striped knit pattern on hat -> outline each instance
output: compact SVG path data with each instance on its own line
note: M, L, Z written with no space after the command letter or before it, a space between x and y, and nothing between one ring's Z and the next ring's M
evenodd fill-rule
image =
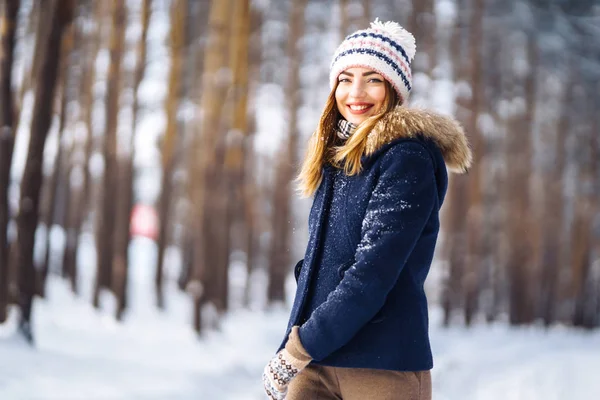
M382 22L376 19L368 29L360 30L348 35L335 51L330 68L330 86L333 90L340 73L350 68L357 67L369 68L382 75L394 88L401 98L403 104L408 99L412 86L412 77L410 64L416 52L416 46L414 36L398 24L392 21Z

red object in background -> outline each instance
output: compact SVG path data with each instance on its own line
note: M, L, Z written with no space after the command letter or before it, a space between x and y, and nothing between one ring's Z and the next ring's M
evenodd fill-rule
M157 212L154 207L144 204L136 204L132 210L130 225L130 232L131 236L141 236L149 238L153 240L157 240L158 236L159 221Z

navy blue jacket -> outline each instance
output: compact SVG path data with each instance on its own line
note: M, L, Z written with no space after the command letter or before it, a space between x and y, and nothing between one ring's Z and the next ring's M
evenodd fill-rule
M470 164L471 154L463 131L454 120L430 112L400 107L379 121L367 139L367 149L362 159L363 170L359 175L347 176L340 170L328 165L323 168L323 178L315 195L309 218L309 238L305 256L296 268L298 286L286 334L286 339L293 325L299 325L300 340L316 364L329 366L414 371L431 369L433 365L428 332L428 306L423 286L431 264L439 229L439 213L447 188L446 164L453 170L464 171Z

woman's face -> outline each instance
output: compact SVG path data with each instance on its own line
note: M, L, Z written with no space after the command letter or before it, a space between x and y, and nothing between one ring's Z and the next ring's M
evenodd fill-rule
M383 106L386 95L386 88L383 77L375 71L366 68L358 67L354 67L341 72L338 78L338 84L335 93L337 108L344 118L348 121L358 125L369 117L377 113Z

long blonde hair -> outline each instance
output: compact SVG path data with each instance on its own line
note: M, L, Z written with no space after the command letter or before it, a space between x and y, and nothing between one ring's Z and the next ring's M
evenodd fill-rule
M362 170L361 159L365 151L368 135L379 120L387 113L403 102L389 82L385 79L386 94L383 107L375 114L363 121L349 139L342 142L337 137L336 131L338 120L342 117L337 107L335 95L337 84L331 91L326 102L317 128L310 139L305 157L297 180L299 184L298 188L302 197L309 197L315 193L322 179L322 169L325 164L330 164L338 168L342 168L347 175L356 175Z

